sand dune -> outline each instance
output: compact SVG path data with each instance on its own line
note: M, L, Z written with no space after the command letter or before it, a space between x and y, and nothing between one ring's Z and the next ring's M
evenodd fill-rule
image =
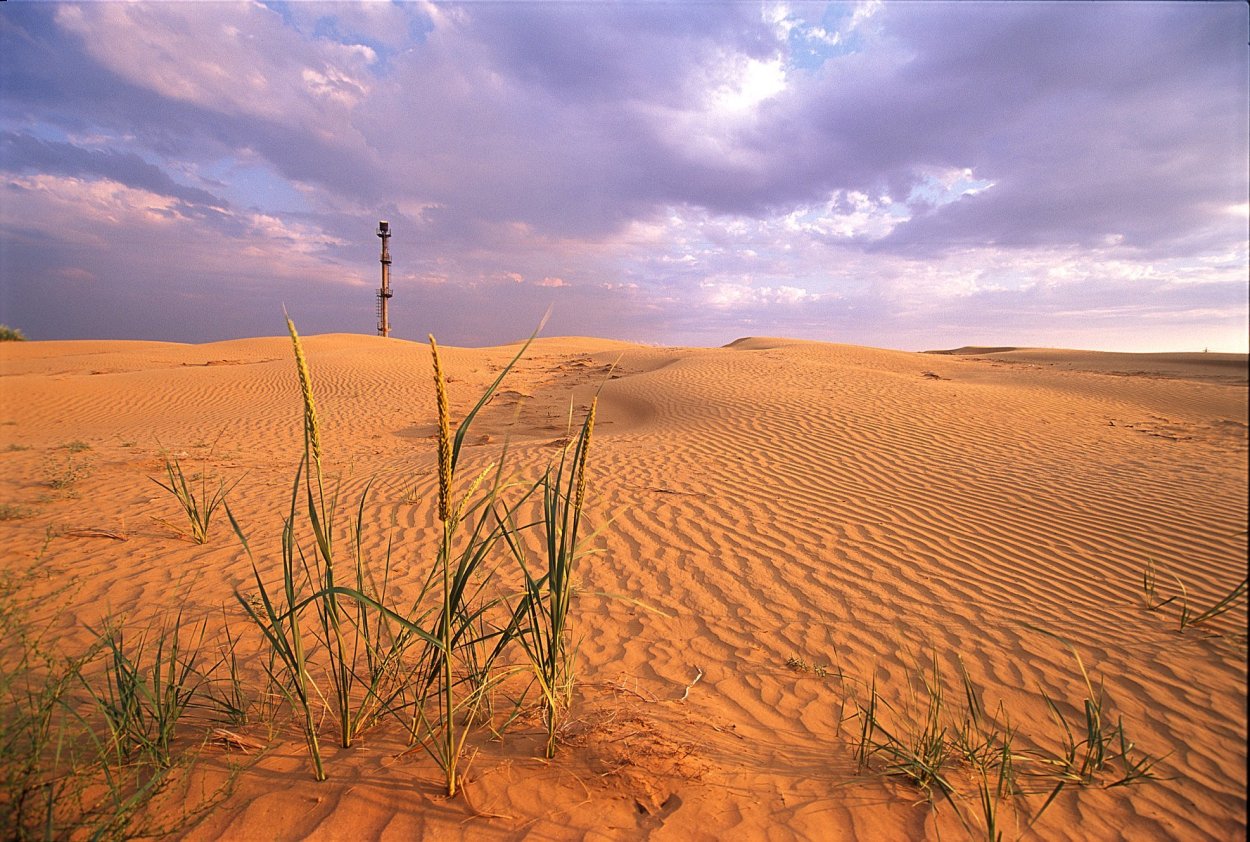
M185 834L188 838L911 839L968 836L951 807L918 806L920 791L892 777L860 774L850 747L849 694L875 675L881 696L902 709L910 676L936 656L956 698L960 661L991 706L1038 744L1057 736L1043 693L1078 712L1085 690L1073 648L1141 751L1158 758L1159 779L1127 787L1066 787L1032 829L1040 839L1233 839L1246 837L1246 601L1204 629L1177 632L1175 604L1153 613L1142 608L1142 570L1157 564L1162 591L1178 576L1194 605L1210 605L1246 575L1247 364L1245 356L1108 354L1030 349L968 349L928 355L783 339L745 338L718 349L658 348L587 338L538 339L486 408L466 445L471 464L487 464L506 440L519 471L543 465L567 436L569 413L603 388L591 462L591 518L601 553L581 562L581 684L560 755L541 761L542 729L524 726L497 741L481 739L463 800L440 797L434 766L387 729L327 757L330 781L312 781L297 732L279 730L272 750L239 776L231 796ZM153 483L165 450L239 481L229 498L236 517L272 556L302 447L302 409L288 339L266 338L195 346L145 342L37 342L0 344L0 500L30 515L0 522L0 549L6 569L27 567L44 547L47 593L67 584L74 597L43 608L66 647L88 640L84 627L112 612L139 622L177 606L217 627L234 590L250 587L248 561L223 522L205 547L188 543L159 521L175 519L173 499ZM374 479L365 552L380 552L391 538L413 559L429 558L437 522L433 474L436 420L428 347L361 335L306 338L327 454L351 501ZM464 414L517 348L445 349L452 413ZM221 779L233 753L215 746L198 767L206 785ZM72 493L48 488L48 478L78 465ZM591 592L645 601L664 613Z
M1185 379L1223 383L1231 385L1247 385L1246 356L1241 354L1200 352L1134 353L1096 352L1060 349L1003 347L991 348L969 346L951 350L926 352L932 354L969 356L999 364L1013 364L1020 366L1152 378Z

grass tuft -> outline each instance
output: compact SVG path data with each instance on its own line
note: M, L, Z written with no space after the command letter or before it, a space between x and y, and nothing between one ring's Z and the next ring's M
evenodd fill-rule
M166 481L153 477L152 481L173 495L179 504L189 524L190 532L186 533L166 521L161 521L181 534L187 534L195 544L207 543L212 517L225 501L227 494L238 484L238 479L228 487L223 478L217 478L216 487L212 487L206 465L198 476L187 477L178 458L166 456L165 461Z
M135 643L129 643L122 626L108 618L96 634L105 657L105 677L102 689L79 673L84 685L95 701L108 726L108 743L118 765L128 763L139 753L154 766L165 767L171 765L171 749L177 726L200 686L202 679L197 667L205 624L191 630L191 640L184 637L183 616L180 610L171 624L162 625L153 638L143 631Z
M331 476L315 398L313 373L293 321L287 319L303 407L304 449L295 468L277 550L271 557L257 553L226 498L234 487L207 469L190 476L177 457L166 456L164 476L152 480L176 498L193 541L205 543L215 514L223 509L253 568L249 592L234 595L248 621L240 631L225 615L222 635L205 646L208 621L189 622L182 612L146 629L109 616L94 630L95 644L79 659L56 661L34 645L0 650L0 766L4 772L0 822L19 838L119 838L152 833L144 818L194 754L191 724L203 728L203 739L256 748L257 742L233 729L284 710L295 716L306 744L314 779L328 777L322 745L329 735L348 748L369 728L388 718L409 729L413 741L436 762L448 796L462 792L474 732L497 735L537 706L546 732L546 754L552 757L572 703L577 647L572 623L576 564L585 554L582 521L590 490L590 452L598 405L593 400L566 448L522 482L506 468L507 444L497 460L466 467L461 461L468 432L475 418L530 346L526 341L458 424L454 424L438 344L429 340L439 418L437 548L402 596L393 578L398 548L384 535L384 551L374 553L367 516L372 482L366 483L352 514L340 505L341 482ZM64 445L49 485L68 489L88 468L77 456L89 447L77 442ZM0 633L18 624L0 587ZM251 670L239 655L260 648ZM259 691L248 682L258 672L265 683Z
M525 592L517 613L523 618L517 630L517 637L525 651L539 687L547 730L546 757L555 756L557 731L570 702L574 684L576 649L570 645L568 627L579 532L586 491L586 463L594 427L597 400L592 402L575 440L563 450L559 462L547 470L541 482L543 509L539 524L544 563L542 571L532 569L522 545L511 538L515 530L508 531L508 544L523 573Z
M36 598L35 580L47 577L41 559L26 571L0 571L0 631L7 643L0 651L0 827L6 840L123 839L166 835L196 820L222 798L230 784L203 797L175 785L191 780L182 772L198 759L197 742L174 738L192 707L203 678L195 665L200 643L195 625L188 629L181 615L157 627L124 633L120 624L106 621L94 644L78 654L64 655L50 639L56 616L43 625L34 622L38 606L48 604L48 594ZM60 604L73 604L65 590L51 596Z
M1025 825L1026 833L1066 788L1096 785L1108 788L1137 784L1154 778L1157 759L1139 752L1128 737L1121 717L1112 724L1104 689L1095 686L1075 649L1071 648L1085 689L1076 722L1062 711L1071 706L1041 694L1059 730L1057 747L1045 748L1046 742L1011 725L1001 701L992 716L985 707L982 694L962 667L963 705L953 704L946 696L936 652L929 665L909 673L908 705L896 709L881 697L875 677L867 685L867 700L854 699L855 714L861 723L851 747L861 773L874 773L904 780L921 790L929 802L949 804L968 833L996 841L1004 837L1008 809L1019 818L1025 807L1015 801L1020 796L1046 796ZM967 815L966 801L973 797L976 815ZM1036 747L1018 747L1021 740Z
M1190 628L1202 625L1228 612L1247 594L1250 578L1245 578L1207 608L1200 610L1191 606L1188 590L1182 580L1174 574L1170 574L1176 585L1177 592L1166 599L1160 599L1158 592L1158 573L1153 560L1149 560L1143 570L1142 583L1144 607L1150 611L1155 611L1179 600L1178 632L1183 632Z
M432 336L430 345L439 422L437 462L439 533L437 551L412 602L394 605L391 581L393 548L388 540L381 562L365 558L366 502L372 483L361 493L354 522L339 524L339 490L324 479L324 457L311 370L294 324L288 320L304 408L304 454L292 485L290 508L283 527L280 575L267 575L228 504L222 504L253 565L254 594L235 596L270 651L268 677L300 720L316 779L326 778L319 733L323 712L335 722L336 739L347 748L363 730L389 716L405 721L414 741L437 763L449 797L459 792L470 731L489 719L492 691L508 678L521 675L521 666L504 662L521 633L532 602L523 595L520 609L489 583L497 579L498 567L525 542L520 534L540 527L540 522L518 524L515 515L532 495L543 494L565 570L575 554L577 526L586 492L586 444L594 421L588 417L578 444L544 480L521 490L519 498L504 503L500 493L508 488L502 459L476 472L465 488L457 491L462 444L474 419L530 344L526 343L454 429L440 352ZM571 587L562 573L556 577L557 612L566 618ZM555 648L565 664L563 676L572 675L566 648ZM558 705L546 707L549 724L558 721ZM236 712L241 702L233 694L223 709ZM341 542L345 534L354 553L345 556ZM561 619L561 642L568 622Z

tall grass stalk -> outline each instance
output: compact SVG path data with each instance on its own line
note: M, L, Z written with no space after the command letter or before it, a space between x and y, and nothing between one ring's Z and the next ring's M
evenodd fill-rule
M470 727L496 678L492 676L494 662L512 633L509 623L499 630L485 623L486 614L501 603L501 599L484 597L480 583L490 578L489 557L505 530L498 521L492 522L486 515L492 508L502 482L502 460L494 471L494 478L484 498L473 499L491 472L490 467L479 473L460 502L455 501L454 488L461 448L474 417L521 355L517 355L452 434L450 409L437 342L429 336L438 415L438 513L442 531L435 565L442 585L436 625L427 638L438 642L425 648L424 676L416 705L418 737L442 770L448 796L454 796L459 785L459 766ZM437 715L430 719L421 703L432 689L437 700ZM463 539L457 538L466 522L473 524ZM465 674L456 675L457 655ZM458 701L457 691L460 687L466 688Z
M489 485L490 467L478 474L458 503L453 493L462 449L472 423L535 338L537 329L496 377L452 433L450 408L437 344L432 335L430 341L439 424L438 431L439 518L442 532L432 580L441 580L441 596L434 627L427 634L415 709L413 734L441 768L449 797L459 789L459 768L469 730L493 688L511 674L510 670L495 675L495 663L517 632L518 612L505 613L495 622L488 618L506 605L502 597L486 595L484 587L494 573L490 556L501 541L512 547L517 540L511 518L498 516L496 506L504 481L504 460L500 458ZM437 702L435 716L427 715L423 702L432 692ZM535 486L521 495L527 498Z
M283 527L281 587L270 586L228 504L225 509L251 561L258 599L254 602L235 594L271 650L270 675L301 719L316 779L325 779L317 726L321 703L335 720L338 739L346 748L363 728L381 716L409 709L412 738L437 762L449 797L459 791L468 736L484 711L490 716L492 690L520 670L532 671L542 688L548 755L554 754L556 730L571 693L574 660L568 640L568 618L580 523L586 495L586 463L597 403L592 405L575 441L536 483L527 487L506 481L503 458L460 483L460 457L471 424L538 333L531 336L454 429L440 350L432 335L430 345L438 420L438 542L432 565L406 613L391 607L392 546L389 541L377 579L364 553L366 486L348 530L355 555L346 568L336 546L338 495L325 481L321 437L311 375L298 333L288 317L304 409L304 451L291 491L291 505ZM525 585L520 604L512 606L497 586L499 557L520 559ZM540 528L546 571L531 575L520 532ZM510 644L520 636L530 665L499 665ZM516 514L540 493L543 516L531 523L518 524ZM325 699L312 676L311 655L330 677ZM519 498L505 503L500 493L519 488ZM300 538L305 521L312 540L306 545ZM316 614L312 629L304 622L307 609Z
M525 591L518 610L521 621L516 632L527 655L541 694L547 732L546 757L555 757L557 729L570 700L574 683L575 651L568 640L568 621L573 589L573 568L578 555L578 537L586 490L586 464L597 411L597 399L592 402L576 438L563 452L558 463L546 471L541 482L543 509L539 524L545 571L531 570L523 545L514 539L519 530L505 530L509 546L523 573Z
M294 564L293 514L284 522L282 540L282 602L275 602L261 574L247 537L227 504L226 512L248 556L261 605L257 607L236 591L236 599L262 634L276 660L270 659L266 665L273 684L300 716L303 732L313 766L314 777L318 782L327 779L321 753L312 695L315 691L308 668L300 619L300 609L296 594L297 571ZM292 504L293 513L299 491L299 476L297 471Z
M351 715L351 697L354 675L345 648L343 616L336 591L336 564L334 544L334 524L338 498L337 489L327 497L323 473L321 439L310 372L295 325L289 317L286 321L294 350L304 409L305 454L304 463L306 514L315 539L315 556L309 578L323 588L321 596L314 601L320 622L329 660L329 671L338 719L338 733L341 746L350 747L354 732ZM294 544L299 550L304 568L309 569L309 561L299 544ZM290 518L294 522L294 509Z
M281 588L269 586L232 511L225 509L248 554L259 599L255 604L236 593L238 600L261 631L272 654L271 678L300 716L316 779L325 779L317 726L321 702L336 722L336 733L345 748L367 724L411 706L411 731L441 767L449 796L456 792L468 728L489 689L501 679L491 676L495 661L512 635L506 616L501 625L490 619L502 600L484 593L493 572L489 565L503 526L489 516L502 483L503 467L482 471L457 503L454 486L460 454L470 424L531 343L527 340L452 434L449 403L437 343L430 337L439 420L439 517L441 534L435 559L409 610L402 613L389 606L392 547L389 542L379 576L376 580L364 554L365 507L370 485L362 492L354 522L346 526L353 542L354 559L341 558L336 544L338 492L329 488L324 477L322 443L311 375L297 330L288 318L304 409L304 452L292 487L290 508L283 527ZM310 654L330 677L324 700L310 670ZM307 546L300 539L305 520L312 540ZM310 629L302 614L311 608L316 620ZM434 607L425 598L437 593Z
M294 321L286 319L292 343L303 408L304 451L292 486L289 510L283 526L281 598L271 592L259 570L246 537L227 505L228 515L251 560L260 606L254 606L240 595L235 596L262 633L282 668L280 675L271 674L284 697L298 711L317 780L325 780L317 723L317 702L322 696L309 671L307 631L301 619L303 612L312 605L317 619L317 638L324 644L330 687L329 707L336 722L336 738L343 747L350 747L360 725L360 717L352 717L360 625L367 609L356 601L343 606L339 597L352 591L339 586L335 539L339 491L326 488L320 428L310 369ZM306 520L312 535L312 547L306 548L301 538L300 524ZM358 508L357 535L361 530L367 487ZM363 581L364 573L356 569L357 584ZM357 543L357 567L362 564Z

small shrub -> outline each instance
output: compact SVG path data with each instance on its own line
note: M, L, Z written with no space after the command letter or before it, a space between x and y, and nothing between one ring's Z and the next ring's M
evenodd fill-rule
M18 505L5 503L7 504L0 504L0 521L16 520L26 518L32 515L32 510L26 507Z
M13 328L7 325L0 324L0 341L27 341L27 338L21 330L17 328Z
M50 457L46 463L46 485L58 491L70 491L78 481L90 473L90 465L87 461L77 459L70 453L63 462Z

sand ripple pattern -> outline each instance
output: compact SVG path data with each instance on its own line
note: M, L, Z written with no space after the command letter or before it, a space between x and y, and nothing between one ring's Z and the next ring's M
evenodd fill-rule
M934 649L951 679L961 658L972 678L1019 723L1047 723L1041 691L1078 705L1083 689L1071 653L1046 633L1071 641L1142 749L1162 760L1163 784L1062 796L1038 827L1047 839L1228 839L1245 837L1245 607L1224 618L1222 637L1176 633L1174 618L1142 610L1140 581L1147 562L1182 578L1195 604L1210 604L1246 573L1246 389L1217 382L1145 377L1042 365L1037 356L945 357L781 340L744 340L721 350L642 348L592 340L540 340L485 412L465 465L487 465L507 439L517 470L530 477L558 450L569 412L603 387L592 469L592 526L604 527L597 555L585 558L581 615L585 717L570 767L544 766L521 754L482 763L478 808L512 818L474 819L422 789L412 764L330 758L346 770L337 784L278 786L300 762L280 751L262 769L272 780L247 785L201 835L242 838L277 814L301 837L602 838L923 838L952 830L911 805L914 793L881 783L855 784L836 683L785 668L791 657L876 679L883 693L899 701L909 672ZM152 520L167 502L152 483L161 447L208 459L218 471L245 477L230 500L242 521L273 537L301 450L298 386L284 339L200 346L153 343L36 343L0 358L0 447L7 498L39 507L39 517L0 525L0 544L9 560L33 557L45 528L126 530L128 541L68 535L50 545L54 568L81 583L80 623L114 610L142 612L194 577L205 616L249 579L245 559L225 536L203 548L178 541ZM350 501L372 480L366 552L377 555L393 540L402 584L414 588L436 532L429 352L419 344L334 335L306 340L328 455ZM462 413L515 349L446 350L452 405ZM38 502L48 465L71 439L89 442L93 471L81 481L79 496ZM624 760L612 753L643 732L653 737Z

